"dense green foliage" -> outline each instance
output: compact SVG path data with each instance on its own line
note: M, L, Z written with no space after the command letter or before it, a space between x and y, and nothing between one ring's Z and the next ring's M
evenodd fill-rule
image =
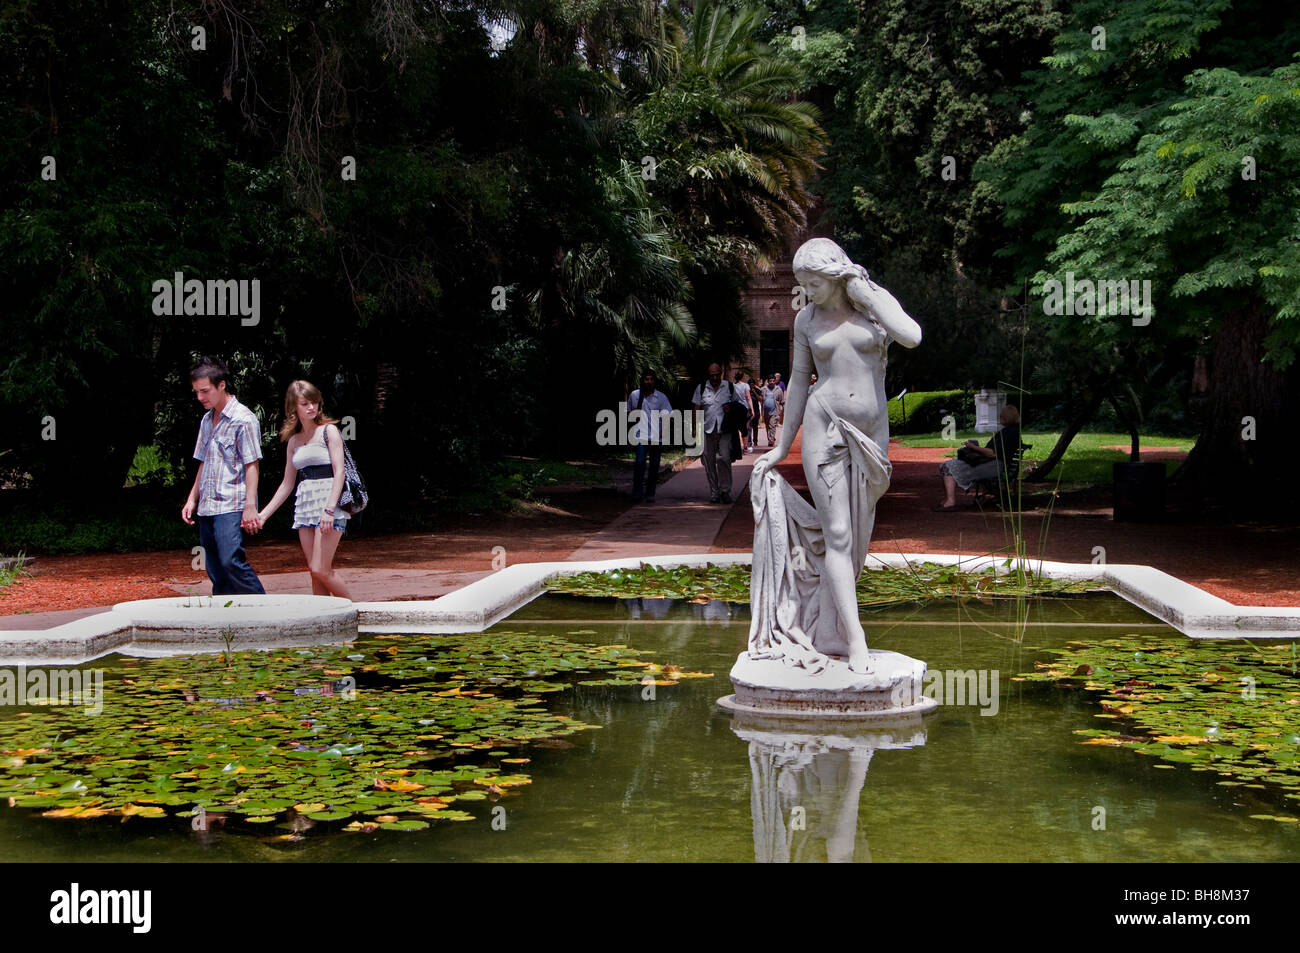
M904 303L926 331L923 347L890 355L887 391L1017 386L1061 396L1062 437L1043 470L1105 405L1134 433L1160 423L1202 429L1190 471L1213 491L1278 478L1299 389L1300 267L1296 252L1300 16L1258 0L1006 0L881 0L775 0L769 10L727 0L544 0L327 4L278 0L240 11L230 2L10 3L2 6L0 278L8 311L0 363L0 407L7 419L0 482L94 509L124 482L140 445L159 447L135 482L186 477L198 413L184 372L201 352L230 360L233 391L264 418L267 482L283 464L273 436L286 383L303 376L323 387L329 412L355 421L355 450L380 500L446 498L484 481L502 454L590 451L595 409L615 405L646 366L670 384L753 343L739 300L748 275L783 254L804 225L828 229ZM260 281L261 318L154 314L152 283L174 276ZM1079 278L1151 282L1154 318L1044 311L1045 281L1069 273Z
M1294 348L1296 301L1295 239L1300 204L1292 176L1300 141L1295 119L1296 74L1290 62L1300 49L1300 17L1255 0L1180 3L1146 0L1116 6L1101 0L1072 3L1044 67L1027 73L1022 91L1035 105L1022 132L1006 138L976 165L976 175L1003 208L1014 239L1001 248L1009 280L1036 288L1030 313L1052 347L1048 373L1076 394L1077 421L1087 420L1102 400L1114 399L1137 428L1147 406L1176 387L1186 402L1202 412L1202 434L1189 466L1218 495L1231 484L1238 499L1277 502L1265 489L1287 478L1280 465L1289 439L1282 424L1294 410L1299 379L1285 369ZM1044 313L1045 281L1069 274L1085 280L1149 281L1154 314L1136 324L1128 314ZM1194 354L1208 363L1204 396L1190 385ZM1245 436L1243 417L1255 419L1257 431Z
M1049 473L1079 429L1106 408L1134 433L1159 425L1202 430L1188 474L1220 498L1226 488L1285 480L1286 421L1296 412L1297 372L1286 368L1295 339L1297 198L1292 171L1297 144L1292 57L1300 51L1300 16L1256 0L1218 0L1208 3L1138 0L1118 6L1103 0L1025 0L1007 3L821 0L810 4L786 0L769 19L770 34L809 75L808 97L821 106L830 143L817 186L837 235L897 294L927 332L923 348L891 354L888 391L1009 384L1062 395L1062 437L1039 476ZM1134 325L1128 315L1044 311L1044 281L1068 273L1085 280L1151 281L1155 321ZM1225 495L1274 503L1281 492ZM1243 417L1257 426L1244 438Z
M143 498L134 495L101 515L86 516L84 508L73 503L53 502L39 507L25 502L0 515L0 538L7 549L51 555L108 552L162 551L191 548L198 542L194 528L179 520L179 508L172 499L162 500L155 493Z
M830 144L817 188L836 238L902 301L926 332L922 348L893 350L887 370L889 392L968 386L976 389L1021 381L1021 353L1027 350L1030 368L1039 360L1040 340L1024 333L1025 316L1019 296L1002 294L1003 277L987 275L992 253L1008 240L999 207L971 175L976 162L1003 139L1020 131L1033 102L1017 85L1018 76L1050 52L1050 39L1061 26L1060 4L1052 0L994 3L893 0L867 4L849 0L777 3L769 25L774 38L811 78L805 95L822 108Z
M266 481L284 464L272 437L288 381L305 376L323 388L330 413L355 419L355 452L377 494L390 501L473 486L502 451L591 448L595 407L614 405L642 366L670 378L710 355L727 358L746 341L737 295L749 267L778 248L810 203L805 183L824 140L813 108L790 98L802 78L793 64L777 62L755 38L762 14L701 3L682 11L616 0L426 5L409 0L331 5L278 0L245 11L228 4L7 4L0 13L0 45L9 63L0 86L5 141L0 176L10 202L0 219L8 324L0 375L0 406L7 416L7 478L73 502L121 487L140 445L158 445L163 463L185 473L199 414L185 372L203 352L225 356L235 374L230 389L263 418ZM153 314L153 281L187 277L260 281L260 319Z

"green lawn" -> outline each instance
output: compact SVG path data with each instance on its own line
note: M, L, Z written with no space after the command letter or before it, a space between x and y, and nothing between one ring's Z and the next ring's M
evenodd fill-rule
M1107 446L1129 446L1130 438L1127 433L1113 432L1085 433L1076 434L1060 466L1048 477L1053 484L1059 476L1061 485L1110 484L1112 480L1112 463L1128 461L1128 452L1102 449ZM937 434L907 435L898 437L899 442L905 447L949 447L952 451L948 456L955 456L956 448L967 439L977 439L982 446L992 435L960 430L954 440L944 440ZM1022 442L1032 447L1024 455L1027 470L1029 462L1046 459L1060 436L1060 431L1046 432L1023 431ZM1196 437L1175 437L1142 434L1141 447L1173 447L1190 450L1195 443ZM1167 462L1167 472L1171 474L1177 466L1177 462Z

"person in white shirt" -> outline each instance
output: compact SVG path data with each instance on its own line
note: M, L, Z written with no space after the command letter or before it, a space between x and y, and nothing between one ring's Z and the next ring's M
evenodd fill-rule
M256 533L261 527L257 509L258 481L261 456L261 433L258 418L228 391L228 367L217 358L205 357L191 371L192 388L204 411L193 456L201 462L192 488L180 515L186 524L198 523L205 568L212 582L212 595L264 594L264 587L246 558L242 532Z
M285 421L280 431L281 440L286 443L286 466L281 484L268 504L258 515L258 525L264 524L292 494L295 498L293 528L297 530L310 575L313 594L351 599L350 591L332 564L350 515L338 506L345 484L345 457L342 437L335 418L325 415L321 391L308 381L298 379L288 386L285 399Z
M718 363L709 364L707 381L696 388L693 395L692 402L696 411L703 411L704 417L703 463L710 489L710 503L731 503L732 472L730 450L730 433L725 431L724 424L726 406L732 399L733 387L722 379L722 369Z
M660 466L662 443L662 415L673 411L667 395L657 389L657 380L654 373L647 371L642 376L642 387L629 395L628 404L629 411L642 411L633 433L636 444L636 454L633 479L633 497L635 502L653 503Z

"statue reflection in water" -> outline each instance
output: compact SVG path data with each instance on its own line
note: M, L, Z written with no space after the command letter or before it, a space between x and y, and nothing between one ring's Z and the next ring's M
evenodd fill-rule
M685 603L679 599L642 597L644 598L626 598L621 600L629 618L634 619L667 619L672 608L678 605L688 605L692 619L706 623L725 623L739 617L743 611L743 606L734 604L721 600L711 600L701 603L693 602Z
M877 726L827 726L818 732L765 725L761 727L741 721L733 722L733 732L748 744L751 773L751 805L755 858L756 862L847 862L872 860L866 838L858 838L859 804L870 762L877 749L901 749L924 745L926 736L919 717Z

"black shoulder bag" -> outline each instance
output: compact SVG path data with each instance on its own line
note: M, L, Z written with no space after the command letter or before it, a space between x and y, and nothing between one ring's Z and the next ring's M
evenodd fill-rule
M337 504L339 508L351 515L355 515L364 510L368 503L368 492L362 479L359 474L345 440L343 444L344 464L344 484ZM325 438L328 447L328 429L326 429Z

